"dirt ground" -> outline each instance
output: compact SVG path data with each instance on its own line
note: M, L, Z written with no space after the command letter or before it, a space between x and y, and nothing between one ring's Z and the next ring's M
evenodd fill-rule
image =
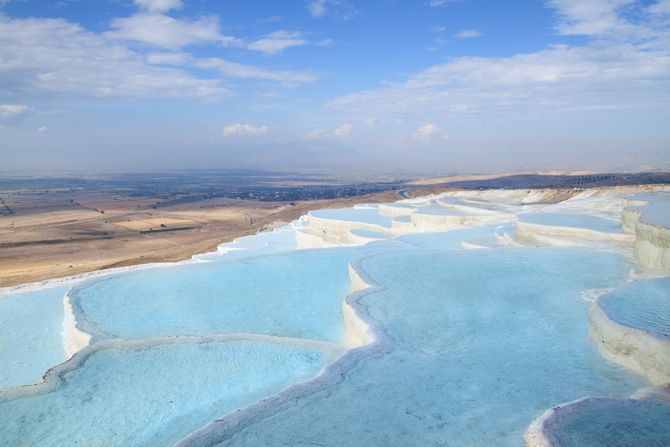
M4 201L15 213L8 215L0 215L0 287L15 285L76 274L101 269L152 262L163 262L187 259L195 254L214 250L219 244L291 221L310 210L351 206L356 203L393 201L401 198L397 192L391 191L371 195L339 199L298 202L294 204L226 199L214 199L155 209L151 206L156 200L145 198L132 198L113 194L95 193L72 196L67 194L26 194L5 196Z

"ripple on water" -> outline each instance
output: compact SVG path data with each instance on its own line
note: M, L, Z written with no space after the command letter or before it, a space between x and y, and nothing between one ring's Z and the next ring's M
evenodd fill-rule
M519 446L524 431L535 417L549 407L590 394L626 396L645 384L642 379L605 361L589 340L587 313L589 304L580 298L580 291L622 283L630 266L624 259L612 254L578 250L513 249L482 251L444 250L407 250L375 256L362 261L363 269L385 289L361 298L364 309L383 326L391 347L387 353L361 358L356 366L335 383L301 399L280 404L272 414L220 442L233 446L319 444L334 446L379 445L478 445Z
M549 435L556 447L584 447L597 446L620 447L642 446L649 447L667 447L670 443L670 403L658 400L606 399L586 399L560 408L556 413L557 423L552 423L549 419L550 428Z
M618 221L598 217L585 214L555 213L527 213L518 215L521 221L533 224L575 228L581 228L596 231L610 233L622 233L622 224Z
M670 340L670 278L660 278L658 279L649 279L637 280L623 286L601 297L599 304L609 318L625 326L641 329Z
M62 298L68 286L59 286L27 291L19 291L0 297L0 389L39 382L46 369L65 360L65 351L61 334L63 327L63 315Z
M327 360L327 353L319 348L250 341L214 341L210 340L109 347L95 351L77 368L62 373L63 382L53 388L42 386L30 395L4 400L0 396L0 445L64 446L69 445L167 446L219 416L257 401L294 383L317 374Z

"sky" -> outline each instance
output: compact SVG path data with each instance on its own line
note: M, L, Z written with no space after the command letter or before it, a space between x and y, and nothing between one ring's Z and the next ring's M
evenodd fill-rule
M366 0L0 0L0 172L84 171L241 168L362 170L405 173L479 173L542 170L629 170L670 168L670 0Z

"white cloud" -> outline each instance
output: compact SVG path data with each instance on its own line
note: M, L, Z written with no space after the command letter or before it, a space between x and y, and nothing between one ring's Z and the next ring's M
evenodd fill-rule
M653 14L670 14L670 0L659 0L659 1L649 6L649 11Z
M345 138L349 136L351 131L353 127L352 124L347 123L337 128L333 131L333 136L339 138Z
M264 69L259 67L227 61L220 58L202 58L200 59L193 59L193 65L199 68L208 69L214 69L226 75L233 77L249 79L261 79L279 82L288 86L292 86L312 82L316 79L315 75L307 72L293 71L272 70Z
M357 10L347 1L343 0L306 0L306 8L310 15L315 18L321 18L327 15L333 15L338 18L345 20L348 20L357 14Z
M353 124L346 123L332 130L326 130L320 129L314 130L308 133L305 137L305 139L310 140L322 140L343 139L349 137L350 133L353 128Z
M223 137L246 136L257 136L266 134L269 130L267 126L262 126L256 127L250 124L242 123L235 123L230 125L225 126L223 133Z
M138 54L125 46L109 40L98 34L87 31L78 25L61 19L10 19L0 14L0 76L0 84L6 97L22 98L37 97L41 99L60 96L79 98L155 98L168 97L191 98L212 98L228 96L230 92L222 86L220 81L212 79L200 79L182 70L148 65Z
M327 138L328 134L328 132L324 130L320 129L316 129L318 130L313 130L306 134L305 137L306 140L317 140Z
M326 12L326 8L327 0L315 0L311 1L308 1L306 7L308 11L313 17L318 18L324 16Z
M478 31L470 29L465 29L467 30L462 30L455 33L454 36L458 38L464 39L469 38L473 38L482 36L482 33Z
M443 132L437 125L430 123L421 126L413 132L411 136L413 140L423 143L430 143L434 137L440 136L444 136Z
M28 112L28 107L24 105L18 104L0 104L0 116L5 117L11 117L19 115Z
M136 0L135 4L140 7L140 11L128 17L119 17L112 19L110 26L111 30L105 33L107 37L175 51L191 45L206 44L216 44L244 48L269 54L277 54L291 47L310 44L298 31L278 30L256 39L242 39L221 34L218 16L203 16L195 20L183 18L176 18L166 14L170 10L183 7L181 0ZM340 0L324 0L325 3L340 4Z
M329 103L330 107L342 111L351 119L362 119L372 116L385 121L395 119L420 119L426 116L460 116L525 117L534 119L540 114L613 112L617 110L670 111L670 34L664 23L644 15L632 24L617 16L614 22L644 30L645 39L610 36L597 38L580 45L554 45L540 51L505 57L462 57L434 66L410 76L405 82L387 84L377 89L357 92L337 98Z
M196 58L187 53L171 53L154 53L147 55L146 59L149 64L159 65L192 67L209 70L215 70L227 76L237 78L267 80L279 82L288 86L292 86L311 82L315 80L316 76L308 72L273 70L265 69L260 67L228 61L220 58Z
M241 41L233 37L222 35L219 31L219 25L218 18L211 16L202 17L196 20L176 19L167 15L148 12L141 12L128 17L114 18L111 22L112 31L104 33L108 37L121 40L132 41L163 48L175 50L194 44L215 43L226 45L241 45Z
M290 47L306 45L308 42L302 38L299 32L282 30L280 30L269 34L248 44L247 49L258 51L268 54L274 54L279 53Z
M173 9L179 9L183 7L182 0L134 0L134 3L142 9L149 11L149 12L160 13L166 12Z
M48 131L48 127L45 126L41 126L36 129L38 133L44 133Z
M369 118L365 118L362 123L362 127L365 129L372 129L377 124L377 120L376 119L372 117L367 117Z
M548 0L549 5L558 13L560 20L558 26L558 31L563 34L574 35L596 35L606 33L618 29L625 25L625 21L621 18L619 13L622 8L636 3L636 0Z
M463 0L428 0L427 4L431 7L439 7L455 3L462 1Z
M316 43L317 46L331 46L335 44L334 40L329 38L325 38L327 39L323 39L317 42Z
M182 66L186 66L193 63L194 59L192 56L187 53L180 53L167 52L163 53L151 53L146 56L147 63L155 65Z
M105 36L116 39L128 41L175 51L191 45L206 44L215 44L238 47L267 54L277 54L290 47L306 45L309 43L298 31L278 30L256 39L248 40L220 34L219 19L215 16L203 16L196 20L170 17L164 13L174 8L180 8L183 4L178 0L136 0L136 4L141 8L140 12L130 16L111 19L111 31L106 32Z
M153 53L145 57L122 42L104 35L88 31L78 25L62 19L11 19L0 13L0 84L4 101L24 101L30 98L48 99L57 97L78 98L148 98L219 99L232 94L219 77L225 77L274 81L290 87L316 80L315 74L300 71L274 70L227 61L219 58L198 59L186 53L176 52ZM188 72L183 68L196 68L213 71L220 76L202 78ZM3 108L5 114L9 113L10 108Z

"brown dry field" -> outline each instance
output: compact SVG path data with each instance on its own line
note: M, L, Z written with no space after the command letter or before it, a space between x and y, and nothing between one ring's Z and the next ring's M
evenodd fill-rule
M168 262L187 259L196 254L214 250L219 244L291 221L310 210L351 206L357 203L394 201L401 198L395 190L371 195L338 199L298 202L292 206L285 203L221 199L206 200L152 210L155 198L133 198L102 193L92 193L75 196L42 194L10 196L5 197L5 201L16 214L0 216L0 287L9 286L72 275L95 270L153 262Z

